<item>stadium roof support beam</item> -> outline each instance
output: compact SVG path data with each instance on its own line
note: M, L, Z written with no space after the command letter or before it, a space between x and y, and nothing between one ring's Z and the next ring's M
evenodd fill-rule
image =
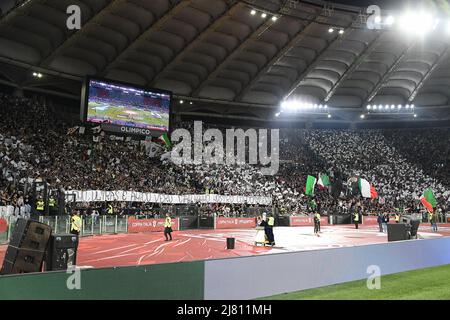
M343 37L340 37L338 34L336 37L333 41L329 42L327 46L323 49L321 53L316 56L309 66L298 78L291 86L288 91L284 98L285 99L291 95L298 87L302 82L307 75L315 68L317 67L318 62L322 59L324 55L328 50L331 47L335 44L340 42L345 39L348 33L349 32L345 33Z
M187 7L191 4L192 0L184 0L174 5L164 14L156 21L137 37L134 41L115 57L113 61L106 65L104 69L99 72L100 75L103 76L119 61L138 45L147 38L150 33L156 30L160 30L167 21L172 18L177 14L183 9Z
M256 75L241 91L234 100L239 101L251 90L252 86L258 82L273 66L275 64L298 42L305 37L305 30L311 26L314 22L310 22L295 35L276 55L261 69L260 69Z
M248 41L256 39L271 26L275 22L271 19L268 19L254 31L244 40L235 48L234 48L224 60L216 66L214 70L208 75L206 79L201 82L198 87L193 90L191 96L197 97L203 88L213 79L218 75L221 70L227 63L235 58L237 54L239 54L248 42Z
M228 106L240 106L254 108L260 108L271 109L276 110L277 106L274 105L250 103L242 102L233 102L222 100L209 99L207 98L190 97L178 95L177 95L172 96L176 99L179 99L187 101L193 101L217 104L222 104Z
M48 56L43 58L38 66L48 66L52 60L60 54L64 50L72 45L74 41L76 41L82 34L84 30L85 26L91 23L96 23L96 20L100 19L104 15L108 13L117 6L123 3L127 2L127 0L114 0L103 8L96 14L91 17L82 27L82 29L73 33L61 43L59 47L52 51Z
M378 35L372 41L365 49L358 58L354 60L353 64L348 68L340 78L334 85L323 101L328 102L342 83L344 83L350 75L352 75L354 71L358 68L373 51L376 47L378 43L378 41L383 33L382 31L379 31Z
M158 73L152 80L148 85L152 86L160 79L164 76L164 72L171 68L179 62L188 54L191 49L201 41L211 32L221 27L226 20L230 17L238 10L245 5L241 2L237 2L236 0L232 0L228 7L226 11L200 33L185 47L160 71Z
M375 87L370 93L364 103L363 106L372 101L372 100L378 93L382 88L391 75L396 69L403 59L414 45L416 44L416 40L411 40L410 44L408 45L402 53L396 60L391 67L384 75L382 78Z
M11 19L17 16L26 12L28 8L31 4L36 4L36 2L45 2L42 0L35 1L29 0L24 3L12 9L5 15L0 19L0 26L4 25L5 24Z
M417 85L416 87L410 96L409 95L408 101L411 102L414 100L420 90L426 82L431 75L432 75L435 70L445 59L450 52L450 45L448 45L444 52L441 55L435 62L434 64L428 71Z
M76 75L57 71L53 70L43 67L36 67L28 63L15 60L11 59L12 58L2 57L0 55L0 62L4 62L17 67L25 69L32 70L59 77L64 78L62 79L67 79L79 81L83 81L83 77Z

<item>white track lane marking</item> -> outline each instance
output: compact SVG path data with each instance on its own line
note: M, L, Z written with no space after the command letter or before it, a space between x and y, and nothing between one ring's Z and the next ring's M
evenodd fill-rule
M130 245L119 247L114 248L106 250L100 251L95 252L95 254L106 253L104 252L114 251L120 249L128 248L129 247L139 245L137 244L130 244Z
M139 247L137 247L127 250L120 252L120 254L122 254L132 251L144 248L146 245L157 242L161 241L163 240L157 239L159 240L154 240L138 246Z
M162 241L162 239L155 239L157 240L153 240L145 243L145 245L146 245L160 241Z
M127 254L123 254L112 256L101 258L95 259L91 259L84 262L99 261L111 259L122 257L124 256L135 255L135 253L129 253Z
M184 244L190 241L191 239L192 238L188 238L188 239L175 245L174 247L176 247Z
M160 252L157 251L162 248L172 243L170 242L168 242L161 245L156 248L155 248L153 253L149 255L145 254L140 257L138 261L138 265L140 265L143 259L150 257L157 254L161 254L160 253L165 250L163 250Z

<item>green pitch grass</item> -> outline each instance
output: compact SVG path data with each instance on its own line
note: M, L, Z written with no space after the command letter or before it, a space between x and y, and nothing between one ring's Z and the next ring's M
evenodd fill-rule
M263 299L274 300L350 300L358 299L369 300L377 299L384 300L412 300L435 299L441 299L450 300L450 265L417 270L383 276L381 278L381 289L369 290L366 284L367 280L363 280L313 289L283 294L275 296L263 298Z
M88 112L89 116L95 116L102 119L106 119L126 121L131 121L137 123L154 125L167 126L169 121L167 114L161 114L157 113L161 118L156 117L149 111L145 111L141 109L136 108L127 106L115 105L109 104L109 105L93 102L89 102L88 106L89 110ZM108 108L102 109L95 109L99 107L102 108L106 106ZM133 113L126 113L131 112Z

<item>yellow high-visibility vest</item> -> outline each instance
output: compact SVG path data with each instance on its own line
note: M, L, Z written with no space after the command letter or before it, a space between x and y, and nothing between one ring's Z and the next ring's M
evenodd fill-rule
M110 205L109 204L107 211L108 214L113 214L113 207Z
M170 217L166 217L164 225L165 228L170 228L172 225L172 221Z
M269 217L268 221L268 225L270 226L274 226L274 218L273 217Z
M49 201L49 207L54 207L56 203L55 199L54 198L50 198Z
M72 217L71 230L80 231L82 226L82 221L81 217L75 215L75 216Z
M354 217L354 221L357 222L359 222L359 215L357 212Z
M40 211L44 211L45 205L44 201L39 200L38 202L37 200L36 206L36 210Z

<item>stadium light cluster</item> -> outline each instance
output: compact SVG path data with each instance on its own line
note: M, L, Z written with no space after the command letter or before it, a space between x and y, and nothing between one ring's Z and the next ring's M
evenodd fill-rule
M254 9L253 8L250 12L250 15L254 16L259 15L260 15L260 17L264 19L267 18L268 14L265 12L260 12ZM271 20L275 22L276 21L278 20L278 17L275 15L274 14L271 18Z
M410 10L406 10L406 13L397 17L391 15L382 17L377 15L374 19L374 22L381 27L387 27L396 28L409 34L422 36L430 32L439 30L440 29L445 29L450 35L450 19L447 17L443 18L419 8L414 11Z
M324 112L328 112L328 107L327 105L317 104L308 103L292 100L290 101L284 101L281 105L281 110L285 112L295 112L310 111L314 110L315 111Z
M32 76L33 74L33 77L39 78L42 78L43 76L41 73L33 72Z
M330 27L328 30L329 33L334 33L336 30L340 35L341 33L341 35L345 33L344 29L342 28Z
M281 103L280 111L275 114L276 118L277 117L284 113L289 114L303 113L304 114L323 114L328 116L328 118L332 118L331 117L330 111L327 105L321 104L316 104L304 102L293 100L286 100Z
M366 108L369 114L370 113L413 113L415 108L415 104L400 105L388 104L384 105L380 104L379 105L373 104L375 105L367 105Z

